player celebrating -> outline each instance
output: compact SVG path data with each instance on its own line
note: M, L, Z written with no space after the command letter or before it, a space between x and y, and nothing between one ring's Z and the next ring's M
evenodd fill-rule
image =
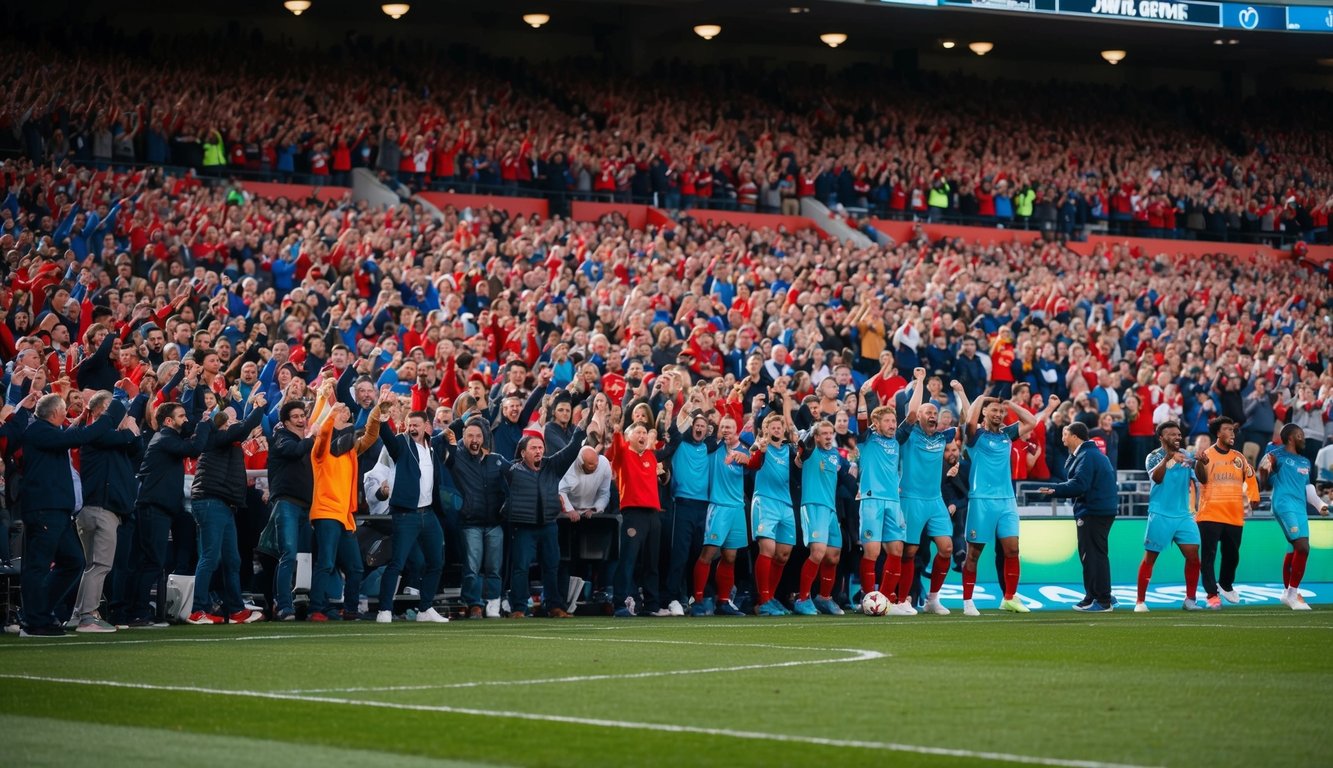
M860 442L859 475L859 525L862 554L860 565L860 584L863 595L876 591L875 568L882 549L886 554L881 585L896 614L896 594L901 574L905 524L900 503L899 488L900 445L894 436L898 425L893 406L878 406L871 410L870 424ZM875 398L874 393L867 388L867 398Z
M909 598L914 575L914 560L923 531L935 540L936 556L932 565L930 588L925 610L940 615L949 615L949 610L940 604L937 594L950 568L952 553L952 523L942 498L940 479L943 475L943 457L945 445L957 438L957 428L938 430L939 409L932 403L922 403L926 372L924 368L916 368L907 413L897 432L897 439L902 446L901 501L905 523L905 540L901 575L897 592L899 614L916 615ZM966 394L961 384L955 380L951 385L963 413L969 408Z
M1310 460L1304 456L1305 442L1304 429L1294 424L1287 424L1280 432L1282 447L1270 453L1259 463L1259 484L1270 483L1272 488L1272 507L1274 518L1280 523L1293 551L1286 554L1283 565L1283 580L1286 590L1280 601L1294 610L1305 611L1312 610L1299 594L1299 586L1305 572L1309 549L1309 525L1306 504L1315 507L1321 516L1329 516L1329 505L1318 496L1312 483Z
M997 539L1004 556L1001 610L1017 613L1029 613L1029 609L1015 596L1020 574L1019 549L1019 520L1012 480L1012 449L1014 440L1025 439L1059 404L1059 398L1052 396L1039 416L1035 416L1020 404L991 397L982 398L971 405L966 422L967 442L971 468L966 539L969 547L962 572L964 616L980 616L973 600L978 560L985 547ZM1005 425L1006 411L1019 419L1016 423Z
M1156 433L1160 446L1148 455L1145 466L1151 481L1145 543L1145 555L1139 569L1137 598L1134 612L1147 612L1146 593L1155 562L1160 553L1173 542L1178 545L1185 560L1185 595L1183 609L1189 611L1201 610L1195 599L1200 572L1199 548L1201 539L1199 529L1190 511L1190 486L1194 471L1194 458L1181 449L1183 437L1179 424L1169 420L1158 426Z
M791 419L792 398L786 391L785 381L780 381L772 387L773 396L781 400L782 413L771 413L763 419L763 436L756 444L746 467L755 471L753 499L751 505L752 527L760 552L755 562L754 575L760 601L755 614L763 616L781 616L790 613L773 595L795 542L795 522L790 485L793 466L799 467L799 458L788 439L795 434Z
M691 610L693 616L704 616L712 613L728 616L744 616L730 599L735 580L735 563L737 551L748 545L744 507L744 474L748 455L742 452L735 419L727 414L718 421L717 442L710 455L709 488L710 503L707 512L704 544L694 568L694 602ZM720 557L715 578L717 601L715 610L711 611L704 597L711 564Z
M843 541L840 524L836 512L836 492L839 481L850 483L849 464L840 454L835 443L833 423L821 419L810 431L801 445L802 497L801 513L803 538L809 553L801 571L798 599L793 606L794 613L805 615L825 614L840 615L844 612L831 598ZM811 599L811 592L816 574L820 580L820 589Z

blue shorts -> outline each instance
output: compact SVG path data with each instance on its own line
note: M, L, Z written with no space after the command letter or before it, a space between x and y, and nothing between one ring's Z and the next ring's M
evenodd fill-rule
M920 543L923 531L931 537L951 537L953 529L952 522L942 498L928 499L920 499L903 497L901 503L905 524L905 543L910 546Z
M1293 542L1301 538L1309 538L1309 517L1304 508L1297 512L1285 509L1278 509L1274 507L1273 512L1274 518L1281 526L1284 534L1289 542Z
M751 510L752 522L752 532L755 539L767 538L784 545L796 545L794 509L789 505L776 500L755 496L752 500Z
M859 515L860 529L859 540L863 543L904 541L905 524L900 503L895 500L879 498L867 498L860 501Z
M997 539L1013 538L1019 536L1019 519L1015 498L974 498L969 501L967 512L967 529L965 535L968 544L993 545Z
M1145 550L1160 553L1170 546L1173 542L1180 545L1201 545L1201 540L1198 526L1193 516L1171 517L1149 514L1146 529L1144 544Z
M707 512L704 546L716 546L726 549L738 549L746 547L749 542L745 524L744 508L709 504Z
M812 544L824 544L829 547L841 549L842 545L841 525L833 508L821 505L802 505L801 512L803 543L808 547Z

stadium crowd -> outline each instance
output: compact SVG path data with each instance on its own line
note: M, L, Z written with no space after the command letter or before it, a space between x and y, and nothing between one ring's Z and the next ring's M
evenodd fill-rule
M1265 93L1238 109L1205 93L1135 91L1082 85L1026 84L923 75L908 81L874 76L874 99L855 77L810 83L672 63L644 77L610 77L579 62L538 67L472 58L465 67L423 50L396 57L350 48L339 54L299 54L238 40L205 62L194 55L199 40L118 41L112 35L80 43L80 58L51 47L17 43L0 56L16 85L0 95L0 142L36 161L102 168L136 163L197 169L200 173L345 185L353 168L371 168L418 189L430 188L590 199L650 201L669 209L708 207L790 212L803 197L890 217L960 221L1045 230L1075 237L1088 224L1105 223L1113 232L1171 238L1327 242L1333 178L1327 134L1328 100L1287 93ZM730 94L725 106L711 106L719 86ZM1286 119L1297 108L1303 120Z
M461 564L468 616L500 615L505 580L509 616L527 614L529 564L542 566L541 614L563 617L589 589L620 615L731 612L736 553L759 541L751 573L761 614L784 610L782 584L802 609L839 610L833 584L857 569L838 560L857 546L858 471L871 444L895 432L884 417L934 430L979 423L969 403L1013 402L1009 479L1061 483L1081 434L1122 469L1143 469L1168 421L1202 452L1222 421L1234 424L1249 476L1294 424L1304 430L1303 455L1333 482L1333 450L1322 450L1333 397L1333 294L1324 274L1306 262L1175 257L1122 246L1098 249L1092 258L1016 232L989 246L925 239L859 249L806 232L704 226L686 217L673 227L636 231L615 215L593 222L507 218L500 211L446 211L441 222L411 204L379 210L349 201L257 199L240 183L214 184L155 168L119 171L8 159L1 168L7 193L0 210L7 503L25 523L24 632L35 635L157 625L149 600L165 572L195 575L192 602L179 613L195 624L295 618L292 585L300 551L314 552L308 619L362 618L377 597L376 620L391 621L399 580L416 594L415 620L444 621L432 603L446 561ZM712 531L718 472L736 472L730 509L781 485L764 473L802 459L833 474L793 473L795 494L820 488L832 522L801 519L806 563L786 574L796 528L766 536L759 503L728 530ZM613 513L624 519L610 559L562 566L560 532ZM917 531L884 588L909 609ZM964 512L936 542L931 594L948 573ZM944 465L910 473L940 491L966 457L950 450ZM393 521L366 551L364 513ZM826 543L807 539L814 525L830 525ZM879 583L863 566L861 593ZM263 592L266 605L250 605L242 595ZM714 567L716 603L704 594Z

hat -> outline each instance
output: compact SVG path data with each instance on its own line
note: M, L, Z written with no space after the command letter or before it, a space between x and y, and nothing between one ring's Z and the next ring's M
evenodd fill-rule
M486 383L485 378L480 372L475 372L468 377L468 383L476 382L480 383L484 385Z
M544 431L537 427L531 425L523 429L523 438L534 438L544 440Z

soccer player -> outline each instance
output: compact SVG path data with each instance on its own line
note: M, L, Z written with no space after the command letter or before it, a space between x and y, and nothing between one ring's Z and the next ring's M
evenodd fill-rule
M751 504L752 532L758 544L759 554L755 561L754 574L760 602L755 613L762 616L781 616L790 613L773 595L795 542L795 522L791 493L792 466L799 467L799 456L792 448L795 431L791 418L793 396L786 391L785 378L771 388L770 404L776 396L783 413L771 413L763 419L763 432L747 462L747 468L754 471L754 490Z
M979 557L986 546L998 540L1004 558L1001 585L1003 596L1000 609L1016 613L1027 613L1031 611L1015 596L1020 572L1019 549L1019 521L1012 479L1012 449L1015 440L1024 439L1059 405L1059 398L1052 396L1041 413L1035 416L1020 404L987 396L974 402L968 412L966 428L970 467L969 505L966 536L968 550L962 573L964 616L980 616L973 599ZM1019 421L1008 425L1004 424L1007 413L1012 413Z
M718 440L709 456L709 505L707 513L704 545L693 569L694 601L691 611L694 616L709 615L711 606L703 599L712 562L718 561L715 579L716 607L711 613L728 616L744 616L730 599L735 580L735 564L737 551L748 545L748 535L745 527L744 486L745 467L749 456L741 450L736 421L731 415L724 415L718 422L717 434Z
M880 586L896 612L896 597L901 574L905 524L900 502L900 445L894 436L897 428L897 418L892 406L884 405L872 408L870 423L860 442L859 474L859 535L862 547L862 558L860 564L860 582L863 595L877 590L875 568L881 551L887 553ZM867 389L866 396L874 398L875 394Z
M1145 466L1151 481L1147 525L1144 544L1145 555L1139 569L1137 598L1134 612L1148 612L1145 599L1155 562L1160 553L1173 542L1177 544L1185 560L1185 597L1182 609L1189 611L1200 610L1195 597L1200 572L1199 547L1201 539L1198 525L1191 514L1191 480L1194 474L1194 458L1182 450L1183 434L1179 424L1173 421L1165 421L1156 430L1159 447L1148 455Z
M793 606L794 613L805 615L827 614L840 615L844 612L831 598L843 541L840 524L836 512L836 494L839 481L851 483L848 461L839 454L835 441L833 423L821 419L807 434L800 447L802 480L801 511L803 538L809 553L801 571L798 599ZM820 590L811 595L816 575L820 582Z
M897 591L898 605L897 614L916 615L909 597L914 576L915 558L923 531L934 540L936 556L931 569L931 581L925 610L938 615L948 615L950 611L939 602L938 593L949 570L952 556L952 523L942 498L940 479L943 475L943 457L945 445L957 439L958 429L938 430L939 410L933 403L922 403L926 373L925 368L916 368L907 413L897 430L897 439L902 447L901 500L905 523L905 540L901 574ZM950 382L961 411L969 410L966 392L957 380Z
M1305 456L1305 436L1302 428L1294 424L1287 424L1280 432L1282 447L1266 455L1259 465L1259 484L1272 484L1272 506L1274 517L1281 525L1293 551L1286 554L1283 565L1283 582L1286 590L1280 601L1294 610L1307 611L1311 608L1299 595L1299 586L1305 572L1309 549L1309 525L1306 505L1315 507L1321 516L1329 516L1329 505L1318 496L1313 485L1310 460Z
M1210 421L1209 430L1215 445L1197 455L1195 468L1196 478L1202 485L1199 511L1196 516L1201 536L1201 566L1209 610L1221 610L1221 598L1232 604L1239 602L1239 597L1233 588L1233 580L1237 569L1245 515L1258 496L1253 470L1241 452L1235 450L1237 422L1227 417L1220 417ZM1221 564L1219 573L1214 564L1220 542L1221 548Z

